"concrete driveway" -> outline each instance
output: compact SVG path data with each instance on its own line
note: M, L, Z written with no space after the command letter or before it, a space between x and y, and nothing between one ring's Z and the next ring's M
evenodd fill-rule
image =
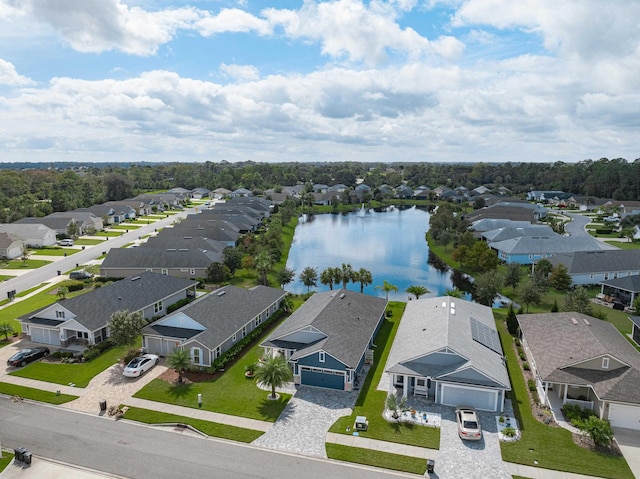
M636 478L640 478L640 431L636 430L621 428L614 428L615 439L624 457Z

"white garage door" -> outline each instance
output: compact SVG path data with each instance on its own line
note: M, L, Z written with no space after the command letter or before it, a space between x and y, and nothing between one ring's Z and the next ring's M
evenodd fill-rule
M468 406L482 410L495 411L497 407L497 401L498 391L486 390L474 388L455 386L443 384L441 394L441 403L446 405L455 406Z
M56 331L43 328L39 328L31 326L30 330L31 332L31 338L33 342L37 343L54 345L59 346L60 342L59 333Z
M162 348L162 339L156 338L145 337L144 339L147 353L150 353L160 355L164 355Z
M640 430L640 406L635 406L616 404L611 403L609 409L609 420L612 426Z

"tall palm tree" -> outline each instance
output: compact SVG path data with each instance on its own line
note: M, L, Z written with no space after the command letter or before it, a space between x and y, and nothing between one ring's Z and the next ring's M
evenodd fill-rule
M267 285L267 275L271 270L273 266L273 262L271 257L269 253L263 250L258 253L255 257L254 266L260 275L262 285Z
M407 293L415 295L417 301L419 297L425 294L429 293L429 291L426 287L418 285L414 285L410 286L405 290Z
M361 267L357 272L354 273L353 280L355 282L360 283L360 292L363 293L365 286L372 284L372 276L371 272Z
M398 291L398 287L384 280L383 285L379 285L374 288L376 289L380 289L384 291L388 302L388 298L389 292L396 292Z
M189 367L191 363L191 360L189 351L185 349L176 348L167 358L167 364L179 374L178 383L183 383L183 371Z
M343 263L342 266L341 270L342 274L342 285L343 289L346 289L347 283L351 282L352 281L354 272L352 267L351 264L347 264Z
M325 285L329 286L330 290L333 290L334 282L334 268L332 267L328 267L322 271L320 275L320 282Z
M263 361L258 363L255 372L255 376L257 383L271 387L271 393L268 398L274 400L277 399L276 388L280 387L285 383L292 380L293 376L292 372L285 358L280 355L275 356L270 356Z
M448 296L456 298L461 299L464 297L464 293L459 289L455 288L451 289L449 289L445 290L445 296Z

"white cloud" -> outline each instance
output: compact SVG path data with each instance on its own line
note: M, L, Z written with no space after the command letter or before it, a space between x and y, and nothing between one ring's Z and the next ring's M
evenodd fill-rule
M195 27L203 36L211 36L219 33L228 32L255 32L261 35L270 35L272 32L271 27L268 22L242 10L233 8L235 9L223 9L216 15L206 15L195 23Z
M18 86L33 85L36 83L34 81L24 76L18 74L13 64L2 59L0 59L0 85Z
M256 80L260 77L259 70L255 66L247 65L240 65L232 64L228 65L223 63L220 66L220 70L224 75L235 79L246 80Z

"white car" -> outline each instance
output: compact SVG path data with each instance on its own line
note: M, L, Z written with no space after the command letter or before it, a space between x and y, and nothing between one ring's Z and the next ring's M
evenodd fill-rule
M458 428L458 433L461 439L479 441L482 437L482 432L479 420L475 409L468 407L458 407L455 412Z
M123 371L123 375L127 377L139 377L145 372L149 370L159 362L159 356L152 354L145 354L131 360L125 367Z
M74 241L71 239L63 239L58 242L59 246L64 246L62 247L69 246L74 246Z

